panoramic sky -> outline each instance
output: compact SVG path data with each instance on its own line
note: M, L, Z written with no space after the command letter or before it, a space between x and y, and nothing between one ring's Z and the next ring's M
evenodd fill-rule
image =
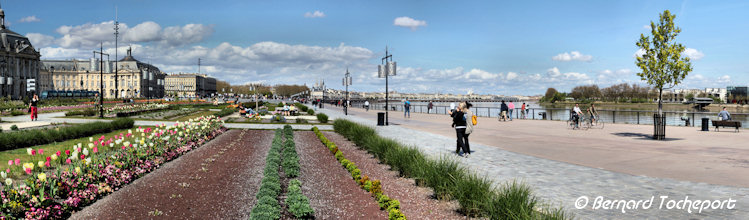
M341 80L347 67L354 79L351 89L359 91L384 91L385 80L377 78L377 66L387 46L398 64L398 75L389 80L391 90L402 92L499 94L504 95L538 95L551 86L565 92L577 85L596 84L603 87L622 82L645 84L635 75L639 70L634 63L638 49L635 44L641 33L649 34L651 21L657 20L659 13L669 10L676 15L676 23L683 31L676 40L688 48L684 54L692 58L694 70L679 88L699 88L749 84L749 64L746 60L749 49L749 1L425 1L165 1L127 0L79 1L40 0L36 1L0 1L6 15L6 24L11 30L27 36L44 59L89 59L102 41L106 51L114 54L114 21L116 7L120 24L119 57L124 56L128 47L132 47L135 58L153 64L168 73L197 72L198 57L202 59L202 72L234 84L254 83L277 84L312 84L323 79L328 87L342 89Z

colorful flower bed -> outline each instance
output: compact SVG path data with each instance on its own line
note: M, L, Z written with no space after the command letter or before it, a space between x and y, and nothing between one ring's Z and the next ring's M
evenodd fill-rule
M150 103L148 104L131 104L117 105L110 107L105 108L105 114L109 115L112 114L130 113L150 111L163 109L167 109L169 106L169 104Z
M162 164L178 157L223 133L226 129L218 118L210 116L184 122L178 122L171 126L162 125L155 128L137 129L108 140L90 138L88 144L80 143L63 152L59 151L47 155L41 150L27 149L31 160L21 165L20 158L9 162L17 165L0 173L4 179L0 193L3 201L0 212L0 219L55 219L66 218L74 211L78 210L104 196L123 187L138 178L156 169ZM26 176L24 180L15 180L7 177L10 176Z
M405 215L402 214L400 210L400 202L397 200L389 198L382 190L380 180L370 180L365 174L362 178L361 170L352 162L346 159L342 152L337 147L333 142L329 140L321 133L317 127L313 127L312 129L321 141L330 151L346 170L347 169L354 179L360 186L363 189L370 193L377 201L380 207L388 211L389 219L406 219Z
M115 130L131 128L133 127L134 121L128 118L122 118L107 122L94 122L68 126L55 129L36 129L5 133L0 133L0 150L9 150L34 146L74 139L102 133L110 132Z

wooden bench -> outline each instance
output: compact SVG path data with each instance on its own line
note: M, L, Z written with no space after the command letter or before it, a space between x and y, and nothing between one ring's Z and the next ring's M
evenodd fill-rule
M712 125L715 127L715 131L718 131L719 127L733 127L736 129L735 132L739 132L739 131L741 127L742 126L740 121L712 121Z

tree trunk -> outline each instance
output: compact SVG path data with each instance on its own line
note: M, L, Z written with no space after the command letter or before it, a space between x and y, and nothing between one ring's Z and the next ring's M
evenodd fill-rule
M658 109L658 114L662 114L662 93L663 89L661 88L659 88L659 92Z

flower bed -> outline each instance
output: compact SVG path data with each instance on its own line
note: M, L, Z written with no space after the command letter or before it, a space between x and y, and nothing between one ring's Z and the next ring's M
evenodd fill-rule
M361 170L352 162L346 159L342 152L338 150L337 146L333 142L328 140L319 130L317 127L313 127L312 129L320 140L330 151L344 168L351 174L353 178L359 185L363 189L370 193L378 203L381 208L387 210L389 219L408 219L400 212L400 202L397 200L389 198L382 190L380 180L370 180L365 174L362 178Z
M23 170L28 175L25 180L15 184L13 179L6 178L0 191L3 201L0 213L0 219L58 219L67 217L71 213L124 186L136 179L156 169L162 164L180 156L222 133L226 130L222 122L215 117L205 117L169 126L161 125L154 129L137 129L109 140L90 138L86 147L81 143L64 152L59 151L46 158L46 162L40 161L36 164L32 163L24 163ZM97 151L99 147L109 148L107 153ZM39 158L44 158L44 152L38 152ZM33 149L29 149L30 154L35 154Z
M169 105L168 104L150 103L148 104L131 104L117 105L110 107L105 108L105 114L109 115L113 114L117 114L118 116L123 115L122 117L124 117L139 113L156 110L168 109Z

